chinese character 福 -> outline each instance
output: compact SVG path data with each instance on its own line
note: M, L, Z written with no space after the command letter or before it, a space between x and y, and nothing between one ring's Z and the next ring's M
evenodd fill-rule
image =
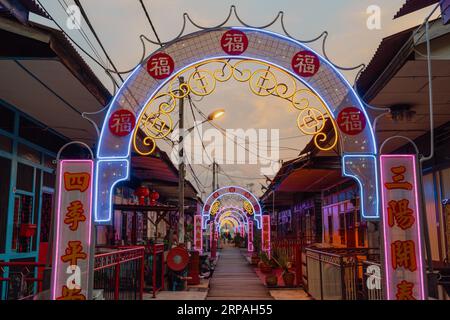
M245 50L244 39L244 35L240 34L226 34L224 39L225 43L223 45L224 48L226 48L227 52L244 52Z
M346 132L358 132L363 130L363 122L361 118L361 113L358 111L350 111L348 112L343 112L342 115L342 120L340 124L340 127Z
M134 124L132 121L132 115L127 113L122 113L124 114L114 114L111 120L112 122L110 128L117 134L125 133L129 133L133 130L134 126Z
M296 57L296 61L293 68L297 69L300 74L310 74L314 75L317 72L316 67L315 61L316 57L312 55L306 54L301 54L303 55L299 55Z
M150 61L150 65L149 72L152 74L156 76L169 76L172 72L170 64L169 59L168 57L155 57Z

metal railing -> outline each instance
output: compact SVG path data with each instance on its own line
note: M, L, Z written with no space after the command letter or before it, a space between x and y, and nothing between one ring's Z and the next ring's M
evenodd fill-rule
M94 265L94 290L103 290L103 296L105 300L143 300L144 278L145 252L145 247L117 247L116 249L108 248L109 252L96 254Z
M42 271L45 267L45 264L43 264L32 262L0 262L0 300L24 300L31 299L42 289L43 275Z
M153 298L156 298L156 293L164 289L165 262L164 257L164 244L154 244L146 247L145 258L145 285L150 286L153 294Z
M364 297L365 300L383 300L383 291L382 289L383 283L381 275L381 264L377 262L369 261L362 261L363 272L362 285Z
M94 267L94 289L103 291L103 297L107 300L143 300L144 278L145 247L104 247L99 249L104 252L95 254ZM49 283L45 289L42 285L44 281L43 271L46 266L45 264L32 262L0 262L0 300L20 300L35 299L42 290L48 290Z
M302 239L296 239L278 239L272 240L271 246L272 250L273 257L279 256L283 256L287 257L288 261L292 262L292 267L295 272L295 286L302 286L304 278L303 277L303 269L302 250L305 245L310 244L308 240Z
M305 288L310 296L318 300L351 300L364 299L363 288L363 270L362 261L368 260L373 254L374 249L327 249L305 248L304 258L306 259L306 284Z

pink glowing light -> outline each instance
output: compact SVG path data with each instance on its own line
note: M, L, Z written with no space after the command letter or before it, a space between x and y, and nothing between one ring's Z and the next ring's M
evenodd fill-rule
M417 236L418 248L418 258L419 270L416 272L419 272L420 286L419 290L421 297L418 298L422 300L425 299L425 291L423 267L423 253L421 231L421 224L419 210L420 210L419 203L416 156L414 155L381 155L380 159L381 165L380 164L381 176L381 186L384 190L381 192L382 200L383 224L384 248L386 296L388 300L392 300L394 298L394 294L391 289L391 285L393 280L390 271L389 263L391 259L391 253L389 253L390 247L388 240L388 222L387 220L388 214L387 210L388 206L386 198L384 186L385 184L385 162L389 159L404 159L412 163L413 175L413 185L415 208L416 228L415 232Z
M92 243L92 227L93 185L92 187L94 168L94 160L61 160L58 166L58 174L59 176L57 193L58 192L56 216L56 240L54 244L55 250L55 256L53 257L54 263L53 267L53 271L51 295L52 300L56 300L57 296L58 282L58 268L60 256L60 251L59 244L60 246L61 226L61 205L63 192L63 188L62 186L64 177L64 173L66 164L89 164L90 182L89 187L87 192L89 192L88 199L89 197L89 211L85 213L88 224L88 244L89 248L88 252L90 252L91 247ZM89 270L89 264L91 263L87 259L87 270Z

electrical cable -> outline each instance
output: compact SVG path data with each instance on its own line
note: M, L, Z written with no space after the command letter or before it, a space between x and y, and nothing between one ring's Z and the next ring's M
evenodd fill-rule
M115 65L110 57L98 35L90 21L90 20L87 14L82 5L80 0L74 0L75 4L79 7L80 11L90 30L94 36L105 55L107 59L115 71L118 72L118 71ZM125 81L119 73L118 76L121 80L123 82Z

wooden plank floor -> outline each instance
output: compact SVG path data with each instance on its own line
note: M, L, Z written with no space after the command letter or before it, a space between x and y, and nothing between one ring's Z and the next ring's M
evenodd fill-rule
M272 300L269 290L263 285L245 258L241 253L240 249L232 247L225 247L221 252L214 274L210 282L210 288L208 293L207 300Z

